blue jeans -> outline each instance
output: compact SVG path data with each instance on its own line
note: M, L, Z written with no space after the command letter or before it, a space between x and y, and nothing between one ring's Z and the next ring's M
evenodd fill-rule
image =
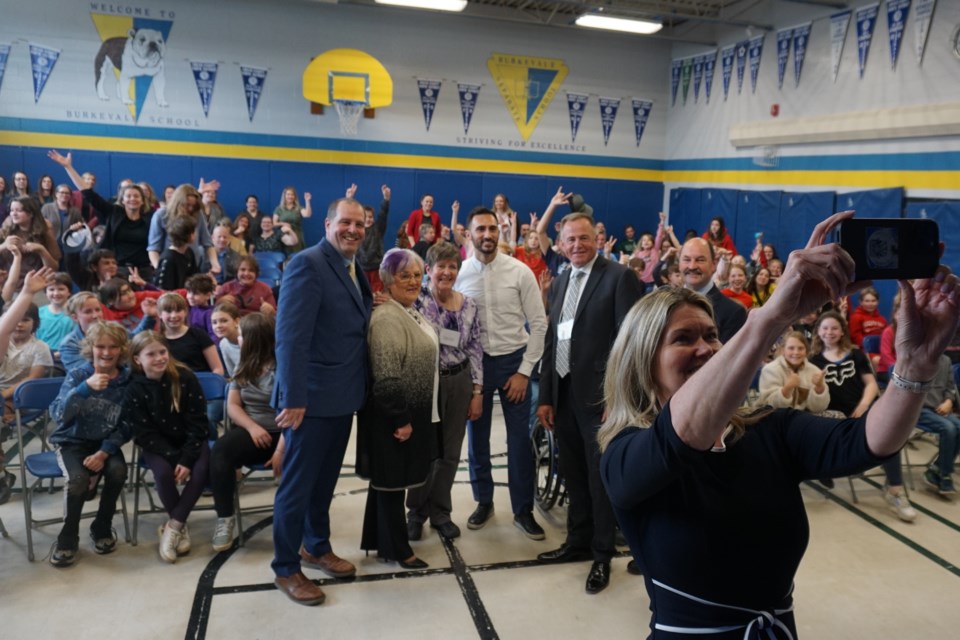
M502 388L508 378L517 372L521 364L525 349L513 353L500 356L483 355L484 382L483 391L483 413L477 420L468 422L468 447L470 476L474 499L481 504L492 504L494 487L490 454L491 423L494 391L499 392L507 433L507 443L508 483L513 514L532 512L535 481L534 460L529 439L530 393L529 385L523 400L518 403L510 402Z
M939 455L937 461L938 470L941 478L949 477L953 472L956 458L960 452L960 417L952 413L942 417L932 409L924 407L921 411L917 427L926 432L937 434L939 438Z

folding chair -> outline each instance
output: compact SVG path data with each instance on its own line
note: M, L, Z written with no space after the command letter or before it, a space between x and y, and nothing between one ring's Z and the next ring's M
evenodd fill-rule
M132 545L138 545L139 516L143 514L158 513L165 513L164 509L154 499L145 480L145 476L149 468L143 460L141 448L135 444L133 456L134 460L134 499L132 537ZM200 384L206 401L224 400L226 381L222 376L209 372L198 372L195 374ZM149 507L145 509L140 509L140 497L141 487L146 494L149 502ZM196 506L194 510L202 510L205 508ZM212 447L212 441L207 443Z
M41 432L49 420L48 409L57 396L63 383L64 378L43 378L24 381L14 392L13 401L15 412L19 456L28 552L28 558L31 562L35 559L32 537L32 528L63 522L63 517L36 520L33 516L33 490L42 484L43 480L51 479L51 489L55 480L64 476L58 463L56 453L45 448L45 439L41 437L41 445L44 450L36 454L25 455L23 435L27 420L32 416L35 421L39 420ZM121 509L124 525L125 540L130 540L125 496L121 493ZM35 478L32 484L27 483L27 471ZM95 513L85 513L81 517L92 517Z
M263 252L255 252L251 255L258 261L260 271L258 279L263 282L274 288L279 287L282 277L282 268L286 257L284 253L275 251L267 251Z

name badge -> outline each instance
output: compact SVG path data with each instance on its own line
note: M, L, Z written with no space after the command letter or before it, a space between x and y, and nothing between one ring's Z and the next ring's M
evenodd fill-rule
M460 335L458 331L450 330L452 329L440 328L439 339L441 345L455 348L459 347L460 339Z
M557 327L557 340L571 340L572 336L573 320L569 320L559 324Z

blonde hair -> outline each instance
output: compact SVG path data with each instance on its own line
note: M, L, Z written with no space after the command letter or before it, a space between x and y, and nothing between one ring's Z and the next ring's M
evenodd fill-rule
M634 426L645 428L650 427L662 409L658 399L659 383L654 377L654 370L660 345L674 311L680 307L691 306L703 311L714 321L713 309L708 299L699 293L683 288L668 287L659 289L645 296L632 308L623 321L608 358L603 388L607 417L601 426L597 437L602 452L624 428ZM745 426L758 420L761 415L742 415L738 412L731 419L730 423L734 430L730 442L736 441L744 432Z
M118 360L118 366L126 365L129 361L130 355L130 342L126 330L120 325L114 322L106 322L101 320L94 323L88 328L85 336L80 345L80 353L86 359L92 361L93 355L93 349L98 339L102 337L109 337L120 349L120 354Z
M155 331L149 330L135 335L131 344L132 369L138 373L144 374L143 367L134 359L149 345L156 343L167 349L169 357L164 375L170 377L171 387L171 408L174 413L180 413L180 399L181 391L179 367L183 367L169 352L169 347L165 338Z

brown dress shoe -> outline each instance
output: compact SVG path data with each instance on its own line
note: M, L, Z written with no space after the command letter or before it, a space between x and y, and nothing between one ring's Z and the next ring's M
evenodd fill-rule
M315 556L311 554L301 547L300 552L301 559L303 563L313 568L319 569L328 575L335 578L344 578L353 576L356 572L356 568L353 564L346 560L341 558L331 551L319 557Z
M308 606L314 606L322 604L325 600L325 596L324 592L301 572L298 572L289 576L276 576L275 581L276 588L283 593L295 603Z

